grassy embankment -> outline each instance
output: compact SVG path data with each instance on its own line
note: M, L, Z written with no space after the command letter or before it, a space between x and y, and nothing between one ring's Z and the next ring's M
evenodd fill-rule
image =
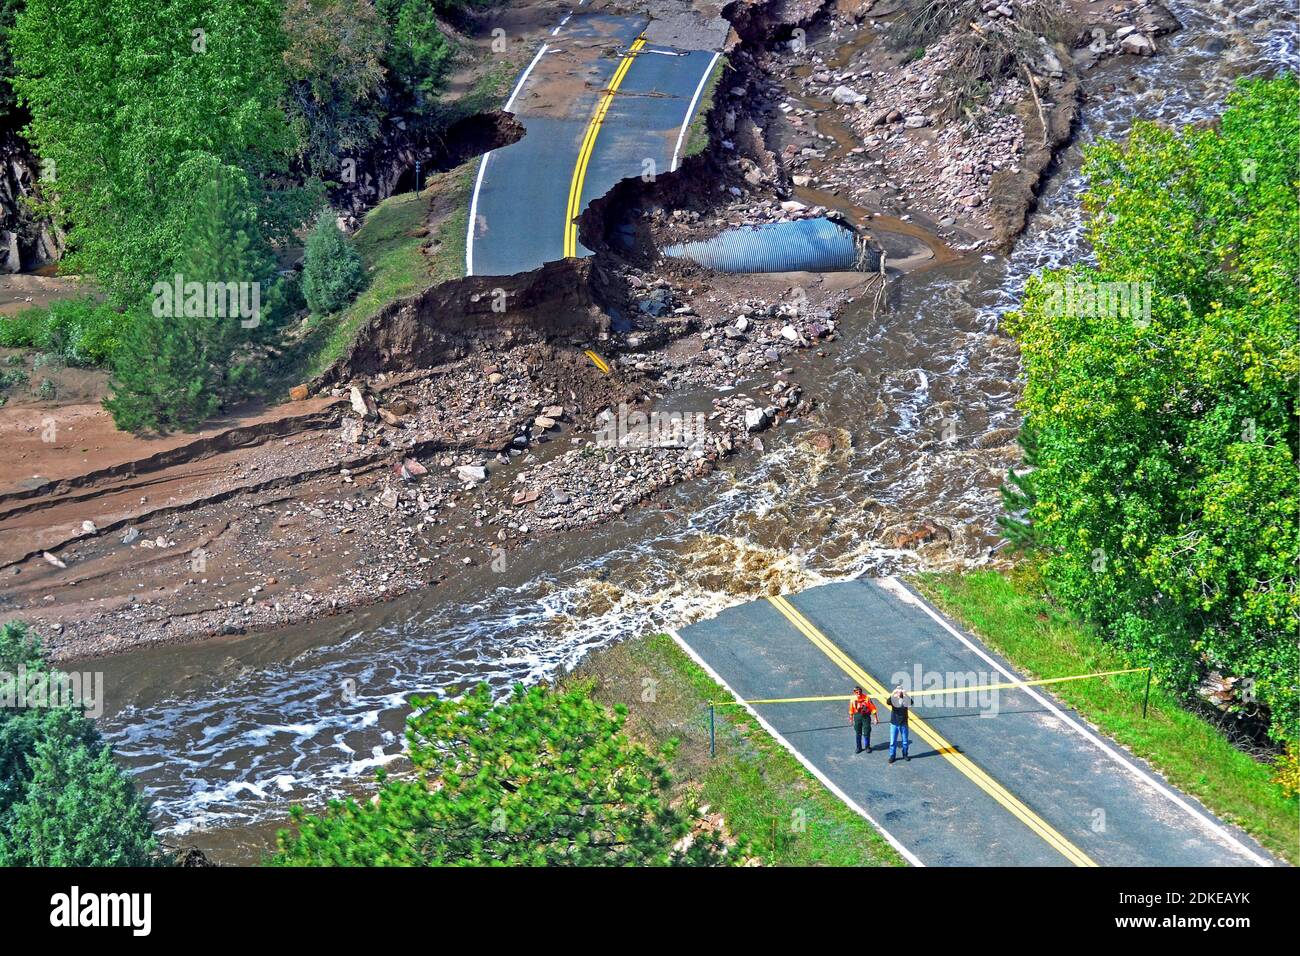
M720 56L712 69L703 91L693 120L688 128L682 159L697 155L705 150L709 142L708 117L714 105L718 85L728 62L726 56Z
M1272 778L1272 768L1234 747L1213 723L1185 707L1176 696L1153 683L1147 720L1143 720L1140 705L1146 677L1139 674L1054 685L1050 692L1165 775L1174 786L1196 797L1222 818L1244 828L1266 848L1295 864L1300 858L1300 800L1286 797ZM1120 648L1104 643L1096 632L1056 607L1031 569L1025 567L1008 575L987 571L921 575L914 583L941 609L1033 678L1135 667Z
M629 709L626 732L649 747L656 748L672 737L680 742L671 767L675 788L696 790L702 803L722 814L730 831L749 842L752 851L766 865L821 865L854 866L904 865L904 861L873 827L829 792L740 707L718 708L716 721L717 757L709 757L708 702L731 699L665 634L620 643L591 655L565 683L582 682L596 699L609 706L622 703ZM642 700L647 685L654 688L653 703Z
M368 271L368 285L347 308L330 315L309 317L309 332L298 352L306 355L301 378L314 377L343 355L358 330L388 304L463 275L469 204L479 160L475 157L453 170L428 176L424 190L389 197L371 210L352 239ZM501 59L482 76L467 95L446 107L445 127L457 119L501 107L521 66L516 59Z
M311 316L304 350L309 354L302 377L307 379L321 372L344 353L358 330L390 303L463 275L469 198L477 163L477 159L450 171L432 176L425 190L390 197L370 211L352 239L368 271L368 285L347 308L327 316Z

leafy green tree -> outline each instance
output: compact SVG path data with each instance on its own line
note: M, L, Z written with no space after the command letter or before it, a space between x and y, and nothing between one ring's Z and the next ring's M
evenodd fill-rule
M740 863L738 851L726 852L715 837L701 835L688 841L694 813L676 809L669 802L668 750L655 755L622 735L626 709L609 712L579 689L562 693L516 687L510 699L495 705L485 684L459 699L416 699L407 734L414 775L385 779L374 802L333 802L322 817L293 812L297 832L281 831L276 865L699 865Z
M215 166L246 170L251 184L261 190L285 169L294 143L279 102L285 86L280 0L27 0L10 35L16 71L13 87L33 117L26 132L52 174L53 212L70 227L68 267L91 273L117 306L134 305L180 256L190 197ZM258 197L278 230L283 230L273 193Z
M360 255L349 238L343 234L327 210L320 218L306 241L302 280L302 290L308 307L316 314L329 314L348 304L365 283L365 268Z
M343 158L356 159L370 147L378 132L384 109L380 101L384 82L384 60L389 29L369 0L285 0L284 29L289 42L284 54L289 80L287 112L298 141L297 154L307 172L322 176L338 173Z
M16 102L11 83L13 67L9 36L19 12L24 4L25 0L0 0L0 118L7 118L12 111Z
M158 845L148 818L147 808L128 777L115 765L93 722L71 705L0 708L0 866L88 866L143 865L158 862ZM21 667L28 673L52 674L34 636L19 621L0 625L0 672L15 681Z
M1087 158L1089 230L1097 265L1047 273L1028 286L1024 307L1007 324L1020 343L1027 379L1022 403L1037 465L1026 481L1033 535L1044 551L1044 572L1055 593L1158 669L1165 679L1189 691L1210 667L1240 679L1238 707L1267 709L1275 737L1293 739L1300 735L1297 560L1300 556L1297 394L1300 371L1296 251L1300 246L1296 157L1300 149L1300 87L1294 77L1240 83L1217 126L1174 131L1149 123L1136 124L1126 143L1101 143ZM1123 308L1069 308L1069 293L1103 288L1149 289L1150 315Z

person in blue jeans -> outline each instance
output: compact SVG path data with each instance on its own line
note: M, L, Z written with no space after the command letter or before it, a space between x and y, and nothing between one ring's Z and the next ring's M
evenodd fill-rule
M908 718L912 700L900 684L891 693L889 701L891 712L889 753L888 763L892 764L896 759L896 754L900 741L903 760L910 762L908 754L910 740L909 739Z

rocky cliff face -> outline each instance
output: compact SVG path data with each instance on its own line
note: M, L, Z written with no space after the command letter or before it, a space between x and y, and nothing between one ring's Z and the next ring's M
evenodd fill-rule
M64 236L61 230L47 220L34 217L26 202L38 192L39 161L27 143L12 129L2 129L0 133L0 273L14 273L31 270L58 260L64 251Z

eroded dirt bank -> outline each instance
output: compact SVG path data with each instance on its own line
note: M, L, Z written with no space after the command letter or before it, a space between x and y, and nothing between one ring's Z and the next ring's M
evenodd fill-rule
M736 31L708 118L709 146L675 173L626 181L583 216L582 241L599 252L594 260L557 263L512 279L458 279L391 306L369 323L347 355L284 407L153 448L124 442L88 473L74 464L85 453L82 434L33 408L6 424L20 450L0 472L2 616L30 618L59 659L113 654L139 646L279 627L435 585L466 565L484 564L527 542L613 520L664 488L708 473L732 453L762 447L761 432L816 406L795 376L791 354L827 355L844 305L880 293L881 278L856 273L725 276L658 255L665 244L739 225L821 215L829 208L869 234L905 269L923 268L1009 241L1019 229L1044 169L1072 127L1079 80L1064 48L1035 96L1009 79L985 114L946 116L936 80L950 65L943 48L916 60L889 48L875 30L896 4L798 2L734 3L725 10ZM676 391L722 387L703 417L642 418ZM951 548L954 539L920 525L891 531L899 547Z

